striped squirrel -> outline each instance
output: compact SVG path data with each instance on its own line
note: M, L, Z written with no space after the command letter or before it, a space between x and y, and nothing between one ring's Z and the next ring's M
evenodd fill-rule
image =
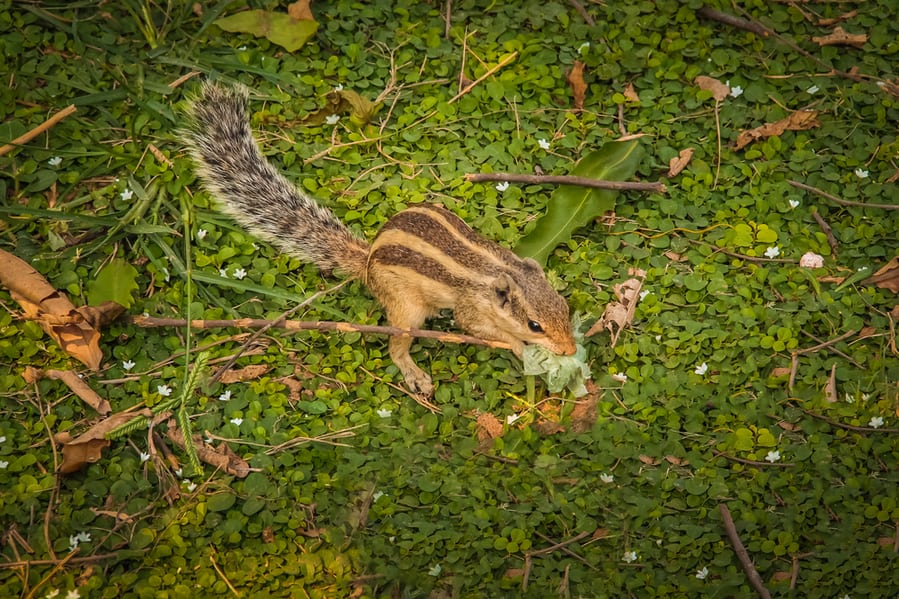
M416 204L394 215L385 223L370 244L354 235L333 213L295 187L264 158L248 123L248 91L242 87L222 87L207 82L189 110L190 124L185 136L200 178L224 211L250 232L292 256L313 263L326 272L334 270L363 281L383 307L391 326L416 329L442 309L453 309L456 324L469 333L490 340L506 342L520 358L526 343L540 344L557 354L571 355L576 351L567 302L550 286L540 265L478 235L465 222L440 205ZM391 336L388 351L411 391L430 397L434 389L430 376L417 366L410 355L411 336Z

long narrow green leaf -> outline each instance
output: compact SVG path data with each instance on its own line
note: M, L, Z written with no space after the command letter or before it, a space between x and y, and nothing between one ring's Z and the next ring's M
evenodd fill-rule
M597 189L566 185L558 188L553 192L545 215L541 217L534 229L520 241L514 251L521 256L530 257L543 264L556 246L568 240L576 229L586 225L605 212L613 209L618 192L613 190ZM636 172L645 152L636 139L623 142L608 142L600 149L581 159L572 171L572 175L612 181L628 180Z

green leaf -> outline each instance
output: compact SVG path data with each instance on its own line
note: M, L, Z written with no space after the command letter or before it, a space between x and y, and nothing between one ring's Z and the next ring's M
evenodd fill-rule
M322 401L316 400L314 401L301 401L297 402L297 409L308 414L312 414L317 415L322 414L328 411L328 406Z
M136 280L138 272L131 264L120 259L115 259L105 265L87 285L88 301L90 305L95 306L99 305L105 301L113 301L129 309L133 303L133 293L139 289Z
M236 500L236 496L232 493L226 492L222 492L208 496L207 503L208 511L213 512L219 512L224 511L232 507Z
M300 20L294 19L285 13L273 12L262 10L248 10L216 20L215 24L225 31L239 33L249 33L257 37L264 37L284 48L289 52L294 52L303 46L317 31L318 23L312 20Z
M539 220L535 228L519 242L514 251L519 255L532 258L543 264L556 246L568 240L576 229L589 223L595 218L614 208L617 191L565 185L558 188L553 192L546 214ZM572 171L572 175L606 180L619 181L628 179L635 173L645 152L636 139L623 142L608 142L600 149L581 159Z

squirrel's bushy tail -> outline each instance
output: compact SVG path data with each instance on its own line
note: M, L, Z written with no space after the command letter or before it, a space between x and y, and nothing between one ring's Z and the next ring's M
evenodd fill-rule
M190 111L191 123L186 135L190 152L196 163L198 175L225 212L252 233L290 255L315 264L324 271L338 270L350 276L363 277L368 254L368 244L355 236L333 213L302 192L277 171L263 156L249 126L247 90L240 87L221 87L208 82L203 87L201 96L194 102Z

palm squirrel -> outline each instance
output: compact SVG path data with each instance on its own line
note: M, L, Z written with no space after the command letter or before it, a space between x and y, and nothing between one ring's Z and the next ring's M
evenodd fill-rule
M465 222L440 205L418 204L401 211L387 221L370 244L354 235L334 214L294 186L264 158L248 123L248 91L241 87L222 87L207 82L189 110L190 126L185 136L200 179L225 211L250 232L292 256L315 264L324 271L336 270L361 279L384 308L389 323L395 327L416 328L443 309L453 309L456 323L469 334L507 343L520 358L526 343L540 344L557 354L572 355L576 350L566 301L550 286L540 265L478 235ZM420 369L410 356L411 336L392 336L389 341L389 354L412 391L429 397L434 389L430 376Z

